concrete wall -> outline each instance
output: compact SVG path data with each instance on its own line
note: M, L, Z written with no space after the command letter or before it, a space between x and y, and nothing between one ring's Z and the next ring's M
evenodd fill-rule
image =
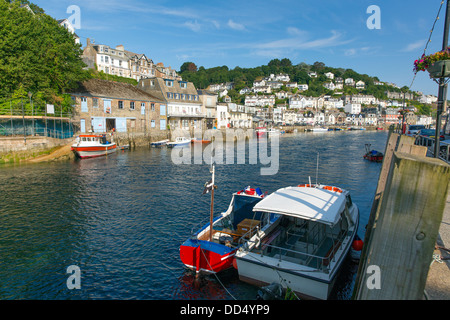
M35 152L44 151L55 147L69 144L69 143L75 139L57 139L46 137L26 137L26 141L23 137L9 137L5 138L1 137L0 140L0 156L10 153L14 153Z

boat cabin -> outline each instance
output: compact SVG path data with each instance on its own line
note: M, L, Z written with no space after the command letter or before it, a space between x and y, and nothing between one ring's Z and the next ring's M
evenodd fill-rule
M332 261L337 251L342 248L344 241L348 242L348 238L351 234L350 229L356 227L349 210L354 208L349 194L340 192L313 188L287 188L271 195L272 198L268 198L256 205L254 209L255 213L279 213L281 217L276 225L272 226L271 230L261 241L256 237L247 242L247 248L250 252L259 254L263 256L275 258L280 261L291 262L327 272ZM299 201L295 197L302 193L301 198L308 201Z
M77 142L99 143L102 144L109 144L111 143L107 140L106 135L79 135L81 136L77 137Z

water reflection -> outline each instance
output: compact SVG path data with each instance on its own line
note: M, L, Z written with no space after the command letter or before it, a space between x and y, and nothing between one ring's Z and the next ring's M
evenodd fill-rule
M2 201L0 207L0 299L255 299L258 288L240 282L235 270L218 278L211 276L197 283L193 274L186 270L179 259L179 246L190 234L191 230L208 221L210 198L202 195L204 183L210 179L209 164L175 165L171 160L171 150L163 147L116 153L107 157L64 162L6 167L0 168ZM384 150L387 134L380 132L330 132L332 133L286 135L280 139L279 168L277 175L260 176L261 164L224 164L216 166L215 214L226 210L231 199L231 194L249 185L259 187L264 192L271 192L283 187L316 181L349 189L362 214L358 235L363 238L376 186L381 165L363 160L365 143L370 143L374 149ZM348 261L333 299L346 299L350 297L357 266L354 262ZM81 290L67 290L67 268L71 265L78 265L81 271ZM319 154L319 166L317 171L317 154Z

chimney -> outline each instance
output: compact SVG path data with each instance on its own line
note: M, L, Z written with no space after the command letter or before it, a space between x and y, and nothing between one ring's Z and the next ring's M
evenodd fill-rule
M90 38L87 38L87 45L88 47L91 43Z

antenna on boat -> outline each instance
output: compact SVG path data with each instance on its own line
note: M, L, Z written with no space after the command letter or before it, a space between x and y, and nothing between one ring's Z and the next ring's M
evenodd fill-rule
M212 169L211 174L212 172L212 177L211 182L212 180L211 198L210 218L210 232L209 236L210 242L212 242L213 230L213 216L214 198L214 194L215 184L214 186L215 180L215 167L216 166L212 165Z
M317 154L317 160L316 175L316 187L318 184L318 178L319 162L319 151Z

